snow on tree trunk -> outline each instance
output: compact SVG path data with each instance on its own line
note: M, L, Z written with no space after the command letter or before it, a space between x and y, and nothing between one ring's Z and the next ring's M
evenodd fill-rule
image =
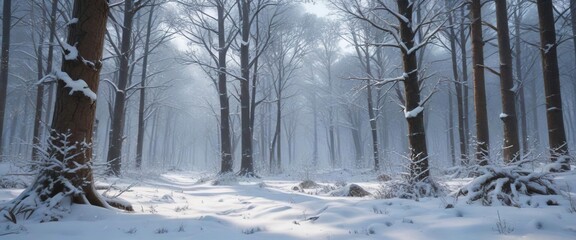
M559 170L565 171L570 169L569 158L561 156L568 155L568 149L564 125L560 84L557 54L557 48L555 22L553 8L553 4L551 0L538 0L537 3L539 19L542 63L544 84L545 88L546 106L549 146L551 153L551 159L553 163L561 159L567 159L563 162L558 162L562 165Z
M498 32L498 43L500 62L500 78L502 109L504 114L500 117L503 122L504 137L503 156L505 162L507 163L517 161L519 156L520 145L518 135L518 123L516 115L516 107L515 94L512 64L512 58L509 33L507 7L506 1L496 1L496 16Z
M414 44L415 34L411 26L411 21L400 21L400 37L405 47L402 48L403 68L406 76L404 80L405 110L406 119L408 123L408 134L410 149L410 157L411 161L410 170L410 177L412 181L418 182L426 180L429 176L428 153L426 142L425 132L423 118L423 109L420 105L420 88L416 55ZM407 0L397 0L399 14L403 16L407 19L412 19L413 5Z
M96 191L93 184L93 176L91 167L93 131L95 119L96 104L94 100L81 91L70 93L69 87L65 81L58 81L57 95L52 125L52 133L47 151L41 151L42 159L39 165L39 174L31 186L23 192L15 199L0 209L3 215L13 215L28 218L32 217L41 221L52 221L60 219L64 213L70 211L70 204L89 204L107 208L111 207ZM74 5L73 16L79 19L78 23L70 25L68 37L68 43L76 46L81 57L96 63L92 65L78 59L63 61L62 72L72 79L83 79L91 91L96 92L98 88L102 54L107 19L109 8L107 1L103 0L75 0Z

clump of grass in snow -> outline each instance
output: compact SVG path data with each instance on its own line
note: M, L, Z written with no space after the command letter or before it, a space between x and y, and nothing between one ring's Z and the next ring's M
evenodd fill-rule
M502 219L499 213L499 211L497 211L497 215L498 219L497 218L496 226L495 230L498 231L499 234L505 235L510 233L514 231L514 227L509 224L505 219Z
M164 234L169 232L166 228L162 227L163 228L159 228L154 231L154 233L159 234Z
M242 231L242 233L247 235L252 234L259 232L264 231L264 228L258 227L254 227L252 228L246 229Z

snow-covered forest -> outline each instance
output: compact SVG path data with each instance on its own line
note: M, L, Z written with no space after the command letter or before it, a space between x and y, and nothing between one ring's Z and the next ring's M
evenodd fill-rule
M576 239L576 0L3 0L0 77L0 239L499 239Z

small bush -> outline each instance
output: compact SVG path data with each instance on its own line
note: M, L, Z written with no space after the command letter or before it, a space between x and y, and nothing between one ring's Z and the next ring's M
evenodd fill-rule
M242 233L248 235L263 231L265 229L258 227L254 227L252 228L246 229L242 231Z
M520 207L522 204L518 201L522 195L528 196L537 195L558 195L559 191L554 184L552 180L547 173L538 173L522 168L519 162L511 165L503 167L493 166L485 166L479 169L481 174L459 190L458 196L466 196L467 203L480 202L486 206L497 204Z
M445 196L446 192L445 187L433 181L428 178L423 181L414 182L407 180L402 180L390 181L383 183L379 189L376 194L376 198L382 199L399 198L418 200L418 199L426 197L438 197Z

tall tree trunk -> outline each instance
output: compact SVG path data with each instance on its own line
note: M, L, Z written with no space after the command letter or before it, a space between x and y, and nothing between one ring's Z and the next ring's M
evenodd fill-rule
M9 60L10 35L11 23L11 4L12 0L4 0L3 8L2 35L2 40L0 66L0 161L2 160L3 154L3 134L5 114L7 93L8 80Z
M464 83L460 79L458 71L457 53L456 42L457 37L453 26L454 24L453 15L451 10L448 15L450 49L453 75L454 79L454 86L456 94L458 121L459 149L460 147L460 160L463 165L467 164L467 154L468 152L467 147L468 145L466 136L467 132L465 125L466 120L464 109L464 101L462 92L464 87ZM454 5L452 1L446 0L446 6L451 9ZM463 58L465 58L465 45L462 45L463 52ZM453 119L450 115L450 125L453 126L452 123ZM467 64L463 60L462 65ZM464 37L462 33L460 38ZM449 131L453 131L452 127ZM453 139L453 135L451 135L451 139ZM463 75L467 74L464 71ZM462 28L461 34L464 30ZM451 101L451 95L450 98Z
M104 37L108 12L108 3L102 0L76 0L74 6L74 17L79 18L78 23L71 25L67 43L71 45L75 44L81 57L97 63L93 70L80 61L64 61L62 68L72 79L81 79L85 81L93 92L97 92L99 80L100 66L99 62L102 57ZM71 135L70 142L79 143L85 141L90 145L93 137L93 126L95 118L96 105L94 101L80 93L70 95L63 82L59 80L58 84L57 95L52 127L57 133L63 133L70 130ZM106 206L98 196L93 187L92 173L90 169L84 169L72 176L66 176L77 186L82 186L85 197L75 197L73 202L83 203L87 200L91 205ZM75 163L80 165L88 163L91 159L92 149L88 148L85 154L75 158ZM71 162L71 168L77 168ZM91 184L85 185L86 180ZM83 178L77 176L85 176Z
M44 92L45 94L44 86L38 85L36 100L36 107L34 125L33 141L32 156L32 160L37 160L39 155L39 150L38 148L41 142L42 138L42 112L44 101ZM54 40L56 28L56 15L58 3L58 0L53 0L51 6L49 32L49 45L48 52L46 69L44 73L48 74L52 70L53 60L53 49L54 47L52 43ZM43 59L39 59L38 79L42 78L43 72L44 71L41 66ZM39 46L38 51L42 57L43 40ZM46 109L46 120L50 114L49 107ZM48 93L52 95L52 85L50 85ZM50 101L46 104L50 107L51 102L51 98ZM44 124L48 124L47 120Z
M521 4L520 0L517 0L515 9L513 15L514 15L515 47L515 66L517 82L519 88L517 89L518 93L517 95L519 107L519 113L521 133L522 154L524 155L529 152L529 140L527 126L526 106L525 101L525 90L526 82L523 76L522 71L522 64L521 37L520 26L522 18L521 13Z
M473 73L474 95L474 103L476 119L475 125L476 129L477 137L476 159L479 165L488 165L489 147L489 132L487 116L486 101L484 67L484 62L482 29L481 0L471 0L470 10L471 26L472 55Z
M241 32L240 61L241 72L240 85L240 94L241 116L241 137L242 141L241 146L241 156L242 154L241 165L239 175L244 176L255 176L252 150L252 131L250 127L250 90L249 92L250 85L249 81L250 75L250 54L249 50L250 32L250 6L251 0L238 0L241 16Z
M465 12L463 7L460 12L461 16L460 31L459 30L460 38L461 62L461 71L460 88L462 99L461 98L462 110L462 114L461 118L462 125L458 124L462 127L462 135L465 152L461 154L462 158L461 161L465 164L469 164L469 135L470 131L469 120L469 103L468 74L467 45L466 35Z
M39 152L40 142L41 144L42 119L44 90L44 86L42 84L38 84L36 94L35 113L33 125L32 152L31 157L33 161L39 160L40 156ZM43 46L45 39L45 28L44 24L40 24L40 30L38 44L36 48L37 66L37 79L41 79L43 76L43 61L44 59ZM47 17L45 11L41 11L43 12L43 17ZM32 17L36 17L33 10Z
M282 116L281 112L282 110L282 83L283 82L279 82L278 97L276 109L276 119L275 134L277 134L276 149L276 173L281 173L282 169L282 140L281 128ZM281 74L279 77L281 81L281 80L283 76Z
M423 111L416 110L423 107L420 104L420 89L418 75L418 67L415 51L407 51L414 47L415 32L413 31L411 22L400 21L400 36L401 40L406 47L402 49L403 66L404 72L407 76L404 80L405 110L407 113L411 112L414 114L407 114L406 119L408 123L408 134L410 149L410 157L411 161L410 170L411 181L418 182L427 180L430 174L428 160L428 155L423 118ZM412 19L413 5L410 0L397 0L398 12L407 19Z
M538 0L537 2L539 21L542 65L545 90L547 119L549 146L551 153L551 161L555 162L560 160L561 168L560 170L565 171L570 170L569 159L566 155L568 155L568 147L565 132L563 116L559 74L557 52L556 32L553 8L553 4L551 0Z
M318 122L317 97L315 93L313 93L313 102L312 100L313 108L313 125L314 123L313 130L313 144L312 163L313 167L318 167L318 153L319 155L318 146Z
M576 0L570 0L570 11L571 17L572 35L576 35ZM576 102L576 74L573 74L572 80L573 79L572 84L573 90L572 92L573 102L571 103L575 104ZM576 62L576 37L573 37L572 40L573 40L574 50L574 58ZM572 126L573 139L576 141L576 131L574 130L574 126ZM572 115L575 115L574 111L572 111Z
M73 203L88 204L104 207L110 207L94 189L92 171L90 167L78 168L90 163L92 156L92 147L84 148L83 142L91 146L93 138L93 128L95 120L96 104L93 99L78 91L72 94L64 81L58 81L55 109L52 124L52 128L55 134L69 133L68 141L75 147L70 154L79 154L70 161L65 161L66 167L79 170L69 171L62 176L57 175L49 170L42 171L34 184L40 189L38 197L43 201L59 194L70 194L70 187L55 180L64 177L75 187L83 191L69 195L72 199ZM75 0L72 17L78 18L78 22L70 26L67 43L76 47L80 56L96 64L91 66L78 59L63 61L62 72L69 75L71 79L82 79L87 83L87 87L94 92L98 91L99 78L108 11L109 7L107 1L101 0ZM52 144L57 147L62 145L60 135L53 135ZM50 184L48 188L43 187L51 181L57 184ZM85 152L80 151L85 148Z
M504 138L503 157L505 162L508 163L513 162L518 160L520 147L518 135L518 123L516 113L515 89L514 84L512 64L512 58L509 33L507 7L506 1L495 1L497 26L498 32L498 42L500 65L500 85L502 101L502 113L499 118L503 121Z
M368 79L366 88L367 92L367 104L369 117L369 121L371 130L372 140L372 151L374 164L373 169L376 172L380 170L381 166L380 167L379 150L378 135L377 122L372 94L372 84L370 79L373 77L371 67L371 62L369 50L369 46L367 43L365 46L365 65L369 80Z
M233 165L231 141L230 128L230 111L227 87L227 73L226 57L228 50L226 45L225 32L225 19L224 12L225 10L223 5L219 3L217 6L218 26L218 42L219 46L218 57L218 63L219 67L218 76L218 86L220 106L220 124L221 154L221 168L220 173L228 173L233 171Z
M449 103L448 118L448 138L449 144L448 148L452 165L453 166L457 165L456 164L455 148L454 131L454 122L453 118L454 114L453 105L453 98L452 93L448 92Z
M145 130L145 100L146 94L145 90L147 77L148 57L150 53L149 48L150 42L150 38L152 27L153 16L154 16L155 5L152 5L149 13L147 25L146 29L147 29L145 40L143 61L142 66L142 72L140 86L140 97L139 101L138 122L137 142L136 153L136 158L135 160L137 169L141 169L142 161L143 150Z
M115 92L114 110L112 115L111 134L109 149L107 159L108 168L107 170L107 174L117 176L121 175L121 162L122 146L124 139L125 111L126 97L125 90L129 80L129 63L131 52L131 43L133 24L134 13L133 10L133 0L125 0L124 5L124 15L122 35L120 50L121 50L118 82L117 86L120 91Z

